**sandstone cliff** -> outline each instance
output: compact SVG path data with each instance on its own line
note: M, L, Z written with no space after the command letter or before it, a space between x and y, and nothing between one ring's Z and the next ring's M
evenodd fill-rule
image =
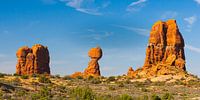
M181 34L177 25L176 20L169 20L165 22L160 21L156 22L152 27L152 29L150 33L149 41L148 45L146 49L146 57L144 65L142 68L135 71L133 76L135 77L140 76L144 77L162 75L173 74L177 74L184 73L186 70L185 63L184 44L184 40Z

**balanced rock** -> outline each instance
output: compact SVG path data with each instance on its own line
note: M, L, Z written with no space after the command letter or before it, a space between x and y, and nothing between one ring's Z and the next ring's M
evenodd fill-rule
M88 62L88 67L85 69L84 74L86 76L93 76L98 77L96 76L101 76L99 66L98 61L102 56L102 49L99 47L94 47L96 48L91 48L89 52L88 51L88 55L91 59L89 63Z
M135 75L146 77L153 76L161 75L174 74L178 74L186 71L185 64L184 44L184 40L180 32L179 31L176 21L177 20L169 20L165 22L159 21L154 24L150 33L149 41L148 45L146 49L146 57L144 65L140 70L137 70Z
M17 58L16 73L16 74L23 75L40 74L41 74L45 73L50 74L49 59L50 59L49 54L48 48L43 46L39 44L34 45L32 48L29 48L26 46L19 48L16 54Z

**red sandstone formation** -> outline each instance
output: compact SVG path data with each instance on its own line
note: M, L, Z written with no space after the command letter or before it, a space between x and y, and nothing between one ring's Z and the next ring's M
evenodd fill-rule
M47 47L45 47L39 44L37 44L32 47L33 48L28 48L27 46L19 48L16 54L18 61L17 60L16 70L16 74L23 75L28 74L26 75L37 74L41 74L45 73L50 74L49 59L50 59L49 54Z
M131 78L134 77L135 72L134 71L132 67L129 67L127 74L127 76Z
M180 32L179 31L177 24L175 20L169 20L166 22L159 21L154 24L150 33L149 41L148 45L146 49L146 57L144 65L142 68L135 71L135 78L138 74L138 76L145 76L143 77L150 76L162 75L171 74L176 74L187 71L186 70L185 65L184 45L184 41L182 36Z
M101 76L99 66L98 61L102 56L102 51L100 47L97 47L95 48L90 49L89 53L88 51L88 55L91 59L89 63L87 68L85 69L84 74L86 76L96 76L94 77L99 76Z

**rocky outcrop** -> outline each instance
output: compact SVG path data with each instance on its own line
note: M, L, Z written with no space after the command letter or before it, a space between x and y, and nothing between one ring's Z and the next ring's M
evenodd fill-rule
M100 47L96 47L91 49L90 50L88 53L88 55L91 59L89 63L88 62L88 67L85 69L84 74L86 76L96 76L94 77L99 76L101 76L99 66L98 61L102 56L102 49Z
M135 73L132 67L129 67L127 74L128 77L133 78Z
M186 71L185 64L184 44L184 40L180 32L179 31L176 21L177 20L169 20L165 22L159 21L154 24L150 33L149 41L148 45L146 49L146 57L145 62L143 67L135 72L135 77L138 76L144 76L144 77L161 75L174 74L178 74Z
M34 45L32 48L29 48L26 46L19 48L16 54L17 58L16 73L16 74L23 75L40 74L41 74L45 73L50 74L49 59L50 59L49 55L48 48L43 46L39 44Z

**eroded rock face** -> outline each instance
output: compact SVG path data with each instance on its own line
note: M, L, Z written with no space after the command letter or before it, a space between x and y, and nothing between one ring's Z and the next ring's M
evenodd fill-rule
M50 59L49 54L47 47L45 47L39 44L37 44L32 47L33 48L28 48L27 46L19 48L16 54L17 58L16 73L16 74L23 75L28 74L26 75L37 74L41 74L45 73L50 74L49 59Z
M144 66L147 67L151 67L151 65L154 65L160 63L167 64L171 66L175 66L175 63L176 60L179 59L185 60L184 49L184 41L182 36L179 30L175 20L168 20L167 22L163 22L159 21L154 24L150 33L150 36L148 46L146 52L146 58ZM177 67L182 68L184 71L185 69L185 64L181 65L183 66L176 66Z
M185 64L184 45L184 41L182 36L180 32L179 31L177 24L175 20L169 20L165 22L159 21L154 24L150 33L149 41L148 45L146 49L146 57L145 62L143 67L135 72L135 75L147 77L152 76L162 75L173 74L178 74L186 71Z
M97 47L95 48L90 49L89 53L88 51L88 55L91 59L89 63L88 62L88 67L85 69L84 74L86 76L96 76L94 77L99 76L101 76L99 66L98 61L102 56L102 51L100 47Z

